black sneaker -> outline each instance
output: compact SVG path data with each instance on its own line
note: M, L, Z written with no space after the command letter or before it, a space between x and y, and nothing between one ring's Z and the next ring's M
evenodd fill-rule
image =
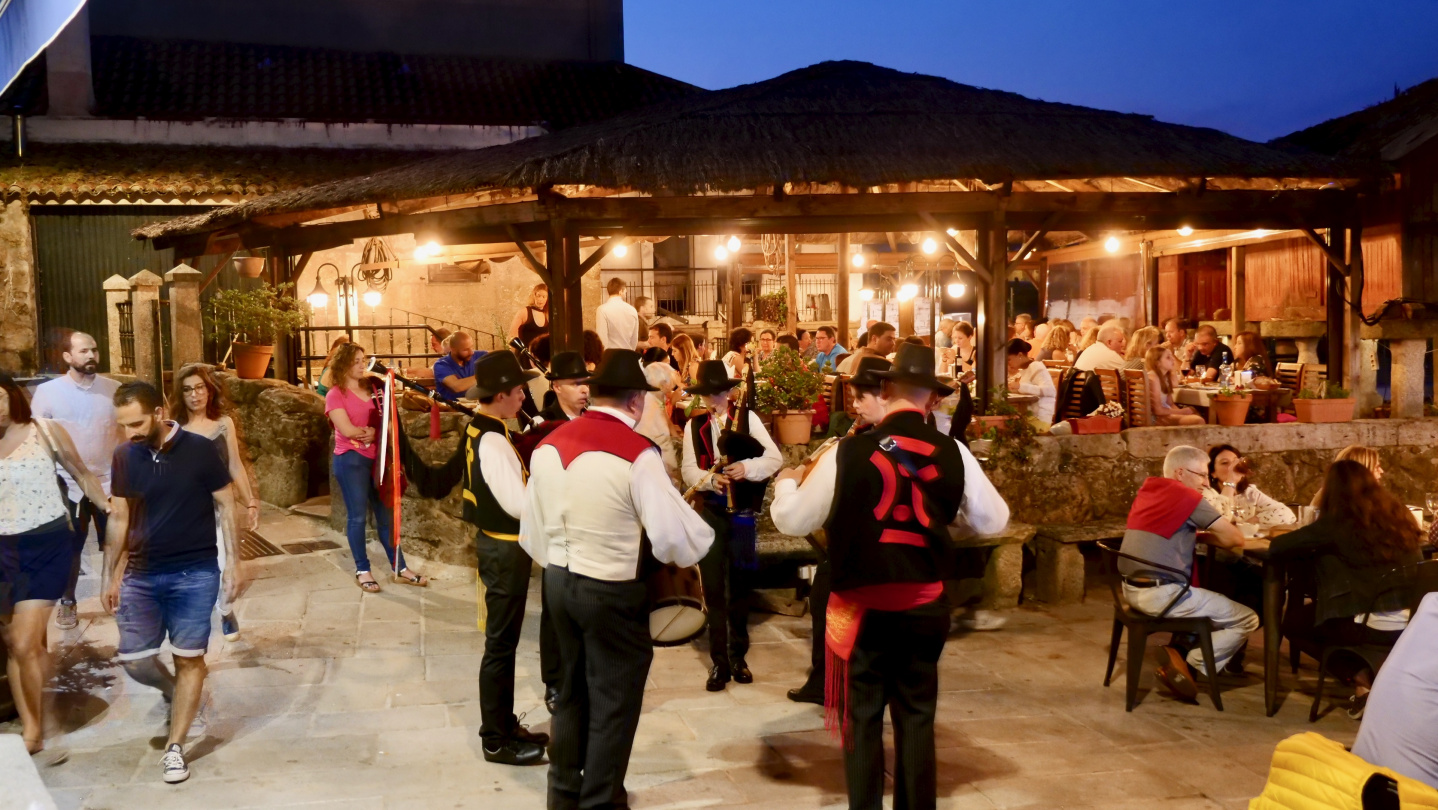
M484 741L482 745L483 756L486 761L513 766L525 766L539 763L545 757L545 748L541 745L514 738L500 741Z
M180 744L172 744L166 751L162 758L162 777L165 782L172 784L182 782L188 779L189 773Z

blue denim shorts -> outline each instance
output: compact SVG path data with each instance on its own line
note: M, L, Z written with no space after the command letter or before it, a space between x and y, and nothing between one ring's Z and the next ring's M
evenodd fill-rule
M206 653L211 629L211 617L219 592L221 580L219 569L213 565L168 573L148 573L126 572L122 583L116 619L119 632L118 658L122 661L135 660L158 654L167 636L173 655L181 657L200 657Z

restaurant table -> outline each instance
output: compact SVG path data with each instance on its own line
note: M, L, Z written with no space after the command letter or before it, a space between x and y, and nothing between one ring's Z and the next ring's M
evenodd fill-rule
M1262 584L1262 613L1264 648L1264 699L1266 716L1272 717L1278 709L1279 675L1281 665L1282 617L1286 592L1286 570L1283 564L1270 558L1268 539L1246 538L1244 552L1245 559L1261 564L1263 573Z
M1008 393L1008 402L1016 408L1021 415L1029 415L1031 406L1037 403L1039 397L1035 395L1015 392Z

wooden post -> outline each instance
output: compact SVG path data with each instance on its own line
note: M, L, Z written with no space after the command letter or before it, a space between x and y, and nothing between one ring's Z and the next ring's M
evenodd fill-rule
M139 380L160 386L162 361L156 326L156 311L159 305L159 292L163 282L161 277L148 270L142 270L129 278L132 289L132 322L134 338L134 375Z
M786 233L785 238L785 285L787 304L786 308L787 312L785 331L792 335L797 334L798 312L797 287L793 256L794 247L792 237Z
M1347 232L1349 254L1348 259L1347 298L1354 306L1345 305L1345 376L1342 383L1356 399L1358 417L1371 417L1375 406L1381 403L1376 384L1376 363L1364 363L1363 342L1361 338L1362 314L1359 298L1363 289L1365 272L1362 251L1362 227L1360 222ZM1392 365L1390 385L1393 407L1391 414L1394 418L1422 418L1422 385L1423 373L1421 359L1416 373L1418 395L1416 403L1400 406L1400 393L1398 385L1406 375L1398 372L1400 353L1391 349ZM1414 371L1405 368L1410 380ZM1376 360L1376 343L1373 360Z
M1347 328L1346 306L1344 302L1346 279L1331 262L1326 264L1327 276L1326 316L1327 336L1327 379L1346 387L1345 363L1349 339ZM1343 228L1329 228L1328 233L1328 245L1338 257L1346 254L1346 234Z
M731 257L728 267L727 273L729 281L728 288L728 305L727 330L731 332L742 324L743 318L743 309L742 288L743 278L742 265L735 258ZM713 355L717 358L723 355L724 351L716 351Z
M550 312L551 322L551 354L567 350L582 351L582 332L578 335L571 335L569 329L569 309L571 305L563 271L564 257L564 221L551 219L546 240L545 262L549 273Z
M580 237L577 227L572 223L566 223L562 272L556 275L564 279L567 323L567 329L572 344L577 348L582 348L583 338L583 305L581 283L585 273L580 256Z
M122 373L121 358L120 316L117 304L130 301L131 285L129 281L118 275L112 275L103 282L107 320L108 347L107 370L112 373Z
M1159 326L1158 285L1157 257L1153 255L1152 241L1142 240L1140 244L1140 277L1143 293L1143 310L1140 315L1140 324Z
M1246 302L1246 246L1236 246L1229 249L1228 298L1231 315L1231 327L1233 336L1247 329Z
M292 336L286 335L276 338L274 346L274 370L276 379L292 383L298 380L293 348ZM288 254L281 249L270 249L267 261L272 282L276 286L290 281L290 263ZM292 288L288 294L291 298L297 294ZM172 322L175 315L172 304ZM356 289L355 296L361 295ZM172 355L176 347L172 345ZM390 339L393 346L393 334ZM179 360L175 360L178 369Z
M842 233L838 235L838 258L836 292L836 318L837 340L839 345L848 347L850 316L850 305L849 296L851 260L849 255L850 251L850 234Z
M990 269L993 282L985 292L986 304L984 338L979 344L979 367L989 369L982 399L987 407L989 403L989 388L1004 385L1007 377L1006 358L1002 350L1008 339L1007 317L1008 313L1007 252L1007 231L1004 221L1003 212L994 215L993 224L982 236L987 246L985 256L980 258Z
M203 360L203 331L200 304L199 284L203 277L202 273L186 264L180 264L166 273L164 279L169 284L168 295L170 306L170 337L172 364L175 370L188 363L197 362Z

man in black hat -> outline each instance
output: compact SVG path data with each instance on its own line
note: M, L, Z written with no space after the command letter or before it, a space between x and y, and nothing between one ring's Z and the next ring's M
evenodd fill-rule
M781 486L781 482L792 481L796 484L803 479L803 467L786 470L776 478L775 493L771 506L771 516L780 533L793 534L792 529L823 521L833 500L833 491L819 492L824 484L833 485L835 454L832 449L819 455L813 464L812 483L802 496L796 486ZM825 660L824 656L825 616L831 584L831 571L828 558L825 554L816 565L809 598L811 621L811 669L805 684L786 693L790 700L822 705L824 701ZM886 415L886 405L881 395L881 380L874 372L890 369L891 364L886 358L867 356L859 360L853 377L847 381L857 418L848 435L854 435L869 430Z
M466 397L479 400L478 413L465 430L465 468L463 480L463 517L477 527L476 542L479 575L485 586L485 649L479 675L482 749L486 761L515 765L534 764L543 758L548 735L530 732L520 724L514 712L515 656L525 612L532 560L517 544L527 472L504 421L517 417L524 403L524 386L539 373L522 369L513 351L497 351L484 356L474 366L474 383Z
M643 412L645 393L654 390L645 378L637 351L607 350L590 382L591 402L584 414L553 431L535 450L520 539L521 546L545 568L546 601L558 635L564 674L550 755L548 808L628 807L624 779L642 707L644 687L653 657L645 576L654 560L687 568L698 563L713 542L713 532L683 500L670 482L657 447L633 429Z
M686 387L687 392L701 397L708 410L686 422L681 449L681 473L685 487L697 487L704 496L703 519L714 529L716 541L700 565L706 601L712 666L705 685L708 691L721 691L731 679L743 685L754 680L745 660L749 644L747 625L753 574L738 566L730 542L729 489L736 481L765 482L783 465L781 453L756 413L747 413L747 433L762 449L762 455L734 461L716 469L725 455L719 437L731 426L731 393L741 380L731 378L723 361L711 360L699 363L696 385Z
M896 749L894 807L933 807L936 802L936 769L933 728L938 690L937 667L949 626L949 609L943 597L943 579L952 551L948 528L958 515L964 496L965 464L956 442L925 423L932 402L953 392L934 376L934 353L925 347L903 344L889 370L875 371L885 402L885 417L873 430L844 439L836 450L832 474L816 466L798 494L788 473L776 486L776 498L830 491L828 507L807 508L808 519L785 528L788 533L805 534L825 528L833 580L826 620L827 681L840 687L826 694L826 704L844 738L845 770L851 808L881 808L884 783L883 712L891 704ZM832 475L832 486L815 478Z

